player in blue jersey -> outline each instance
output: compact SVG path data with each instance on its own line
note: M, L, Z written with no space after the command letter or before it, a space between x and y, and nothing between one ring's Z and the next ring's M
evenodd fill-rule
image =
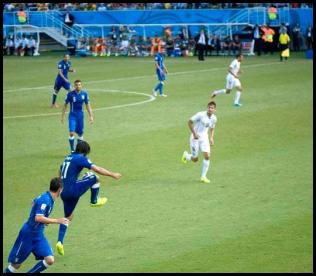
M29 218L24 224L20 231L18 236L8 258L9 265L4 271L4 273L13 273L20 268L22 264L32 252L36 259L37 260L41 260L27 273L38 273L44 270L54 263L54 259L53 252L49 243L44 234L44 229L47 224L55 224L68 225L69 221L67 218L49 218L49 216L52 211L54 205L54 201L58 198L62 190L62 182L59 176L50 180L50 189L33 200L32 207Z
M159 95L162 97L167 97L167 96L163 91L164 86L164 82L166 78L166 74L168 74L168 71L164 63L164 57L162 52L158 52L155 56L155 63L156 73L159 81L155 88L154 88L152 92L155 97L157 96L157 92L159 89Z
M67 54L65 54L63 60L61 60L58 64L58 74L55 80L54 89L52 97L52 103L51 107L58 108L58 106L56 103L57 96L59 91L62 87L68 91L68 93L71 89L71 84L69 80L68 79L68 72L75 72L75 70L70 68L71 67L70 56Z
M107 198L103 197L98 197L100 184L98 176L91 172L87 172L82 179L78 180L78 176L83 169L86 168L104 176L109 176L115 179L120 179L122 174L113 172L92 163L87 157L90 152L90 146L86 141L82 141L77 144L75 152L67 156L60 168L60 173L63 184L63 190L61 194L61 198L64 204L64 214L67 219L72 220L74 210L81 196L90 189L91 193L90 202L90 207L98 207L103 205L107 202ZM59 229L58 240L56 247L57 251L60 255L64 255L64 239L67 229L67 225L62 224Z
M66 110L69 103L70 105L70 110L68 119L69 123L69 140L71 152L74 152L75 132L78 135L77 142L78 143L83 140L84 120L83 104L85 104L87 111L89 115L89 121L92 125L94 121L93 115L87 91L82 90L82 83L79 79L74 82L75 89L72 91L67 93L67 95L65 99L65 103L62 111L62 115L61 122L63 123Z

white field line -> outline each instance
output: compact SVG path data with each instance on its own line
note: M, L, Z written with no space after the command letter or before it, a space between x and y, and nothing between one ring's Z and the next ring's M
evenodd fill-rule
M142 75L144 76L127 77L123 78L111 79L100 80L90 81L85 81L84 84L104 83L105 82L115 82L125 80L132 80L141 79L149 77L154 77L157 75ZM219 70L228 69L228 67L217 67L219 68L214 68L199 70L184 71L180 72L169 73L168 76L187 74L197 73L210 72ZM8 90L4 89L3 92L5 94L14 92L27 91L36 92L33 90L37 90L53 88L53 84L48 86L32 87L24 88L12 89L8 89ZM272 65L281 64L280 62L272 62L268 63L264 63L248 65L243 66L242 68L248 68L266 66ZM92 89L87 89L90 90Z
M144 104L155 100L156 98L153 96L145 93L128 91L115 90L97 89L90 89L88 90L94 91L94 90L102 92L111 93L117 93L132 94L145 96L150 98L144 101L136 102L127 104L111 106L108 107L94 108L93 111L105 110L112 109L120 108L138 105ZM27 115L8 116L4 116L3 119L7 119L24 118L37 117L52 116L61 115L61 110L60 112L52 113L33 114Z

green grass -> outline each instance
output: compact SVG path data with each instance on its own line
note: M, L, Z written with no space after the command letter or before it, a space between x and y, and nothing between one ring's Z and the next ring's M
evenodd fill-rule
M189 131L186 121L195 113L206 109L211 90L223 88L230 57L212 57L201 63L195 58L170 58L165 61L170 72L164 88L169 97L134 106L108 109L113 106L125 105L148 100L156 80L152 58L72 58L72 64L78 73L70 74L70 80L81 79L90 96L92 106L95 110L95 124L90 126L86 120L84 137L91 145L90 159L99 165L123 174L122 180L117 181L105 177L101 178L101 194L109 198L107 205L99 209L89 208L89 192L82 197L75 211L75 215L65 239L65 257L55 256L56 262L47 272L312 272L312 61L297 53L284 63L278 62L278 56L246 57L242 65L244 73L241 79L244 89L241 101L245 105L239 109L232 106L234 94L217 96L217 124L209 174L212 183L207 185L199 182L201 163L183 165L180 161L183 150L189 150ZM52 88L56 73L56 64L60 57L56 54L45 54L39 57L4 57L4 184L3 269L7 264L7 257L21 226L28 217L32 199L48 188L49 180L56 175L63 158L69 151L67 122L60 124L60 115L12 118L12 116L35 115L62 112L49 108ZM54 248L58 232L57 225L51 225L45 229L46 235ZM58 199L51 217L63 216L62 202ZM35 263L31 256L19 270L26 271ZM66 93L62 89L57 100L61 106ZM128 91L144 93L149 95L123 93Z

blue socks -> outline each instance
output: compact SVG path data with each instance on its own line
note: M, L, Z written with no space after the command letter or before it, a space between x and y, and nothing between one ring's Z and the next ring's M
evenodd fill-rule
M162 95L163 93L163 85L160 81L156 86L154 90L156 91L159 90L159 94Z
M52 97L52 105L54 105L56 101L57 97L57 93L56 95L54 91Z
M66 233L68 226L64 224L60 224L59 228L58 241L60 241L63 245L64 241L64 237Z
M156 86L154 90L157 91L159 89L160 90L161 83L159 82Z
M71 151L72 153L74 151L74 147L75 137L73 136L68 138L70 139L69 140Z
M26 273L38 273L46 269L47 269L48 266L45 261L46 260L42 260L40 261L31 269Z

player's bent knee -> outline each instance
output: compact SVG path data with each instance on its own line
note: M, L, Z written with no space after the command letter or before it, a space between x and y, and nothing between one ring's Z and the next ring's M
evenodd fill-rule
M46 264L50 266L54 264L54 257L52 256L48 256L44 258L44 259L46 263Z
M74 215L73 212L71 215L66 218L70 221L73 219Z

